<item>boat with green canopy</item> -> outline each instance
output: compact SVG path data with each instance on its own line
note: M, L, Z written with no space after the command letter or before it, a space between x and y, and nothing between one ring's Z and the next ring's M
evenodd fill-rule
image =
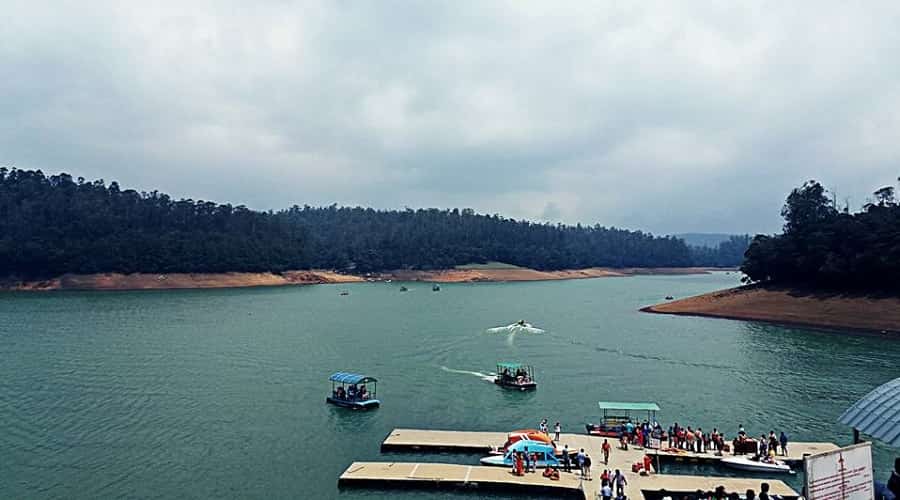
M598 436L620 438L625 434L629 433L629 425L633 430L635 423L643 419L650 423L656 422L656 412L661 410L655 402L610 402L600 401L598 405L602 413L599 423L586 423L587 432L592 435Z
M498 362L494 383L498 385L509 388L517 389L522 391L535 389L537 385L535 380L533 367L521 363L513 362Z
M376 388L377 380L373 377L347 372L337 372L328 377L332 384L332 392L330 396L326 397L326 402L338 406L354 409L365 409L376 408L380 406L380 401L376 397Z

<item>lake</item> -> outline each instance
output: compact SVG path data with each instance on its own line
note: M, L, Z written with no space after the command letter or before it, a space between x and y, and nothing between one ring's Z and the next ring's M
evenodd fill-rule
M481 498L479 493L338 489L337 477L353 460L433 460L477 463L478 456L380 454L380 443L394 427L500 431L536 426L541 418L562 422L564 432L582 432L599 400L656 401L661 407L660 422L722 429L732 437L741 423L752 433L786 430L792 439L850 443L851 431L835 421L843 410L874 387L898 375L900 344L889 339L738 321L645 314L637 311L644 305L737 285L737 275L648 276L548 282L448 284L433 293L429 284L408 282L405 294L396 283L189 291L0 293L0 498L91 498L119 496L149 498L338 498L346 499ZM377 377L382 408L362 414L325 405L330 373L341 370L360 371ZM504 359L533 363L540 387L531 394L503 391L480 377ZM544 335L486 334L485 329L524 319L548 331ZM875 444L876 476L885 480L897 451Z

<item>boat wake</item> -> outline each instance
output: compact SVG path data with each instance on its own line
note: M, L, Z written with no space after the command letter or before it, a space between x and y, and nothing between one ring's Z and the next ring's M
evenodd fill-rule
M446 372L460 374L472 375L478 377L483 380L493 383L495 375L491 373L484 373L475 371L459 370L449 368L445 366L440 366L441 369Z
M492 334L508 334L507 340L507 344L512 345L516 334L540 334L545 333L545 330L535 327L532 325L523 321L519 321L510 325L490 328L485 331Z
M489 333L499 334L508 333L512 334L521 333L538 334L545 333L545 330L536 327L523 321L504 326L490 328L486 330Z

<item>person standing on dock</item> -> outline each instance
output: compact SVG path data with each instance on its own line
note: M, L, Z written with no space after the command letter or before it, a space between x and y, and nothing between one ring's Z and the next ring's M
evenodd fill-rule
M779 443L778 439L775 435L774 430L771 430L768 438L769 444L769 450L772 455L776 455Z
M780 442L781 454L785 456L787 455L787 453L788 437L784 431L781 431L779 440Z
M608 481L604 481L600 491L600 495L603 500L611 500L612 496L612 489Z
M602 446L602 451L604 459L604 464L608 465L609 461L609 457L611 449L611 445L609 444L607 439L604 439Z
M591 474L591 470L592 462L589 454L585 453L584 464L583 469L584 471L583 478L589 481L592 481Z
M559 442L560 438L561 430L561 426L560 422L556 421L554 429L555 433L555 441Z
M525 472L529 472L531 467L531 455L529 451L527 446L523 448L525 449L524 450Z
M625 497L624 489L627 484L627 481L623 473L617 468L614 477L614 482L616 486L616 497Z
M583 478L584 474L584 465L585 453L583 448L581 448L579 452L576 456L576 461L579 468Z
M571 458L569 450L567 445L565 445L563 451L563 466L565 472L570 473L571 471Z
M548 431L548 422L546 418L545 418L543 419L542 419L539 425L539 431L545 434L549 434Z

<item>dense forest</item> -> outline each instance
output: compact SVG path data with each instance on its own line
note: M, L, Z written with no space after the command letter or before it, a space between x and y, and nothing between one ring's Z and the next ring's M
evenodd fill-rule
M595 226L541 224L476 213L469 209L383 211L363 208L294 206L286 210L262 212L239 206L186 199L174 200L162 193L121 189L117 182L88 181L65 174L46 176L40 171L0 168L0 276L45 277L66 273L131 272L163 273L168 272L282 271L290 269L319 268L363 272L397 269L441 269L463 264L496 261L545 270L599 266L620 267L681 267L695 265L737 266L750 238L736 237L714 249L690 247L675 237L658 237L643 232Z
M817 182L810 181L790 193L782 210L785 221L783 234L772 236L758 235L753 239L741 268L749 282L768 282L809 285L836 289L891 290L900 289L900 206L895 199L895 189L891 186L884 187L873 193L874 197L859 213L851 213L848 206L838 209L836 200Z

